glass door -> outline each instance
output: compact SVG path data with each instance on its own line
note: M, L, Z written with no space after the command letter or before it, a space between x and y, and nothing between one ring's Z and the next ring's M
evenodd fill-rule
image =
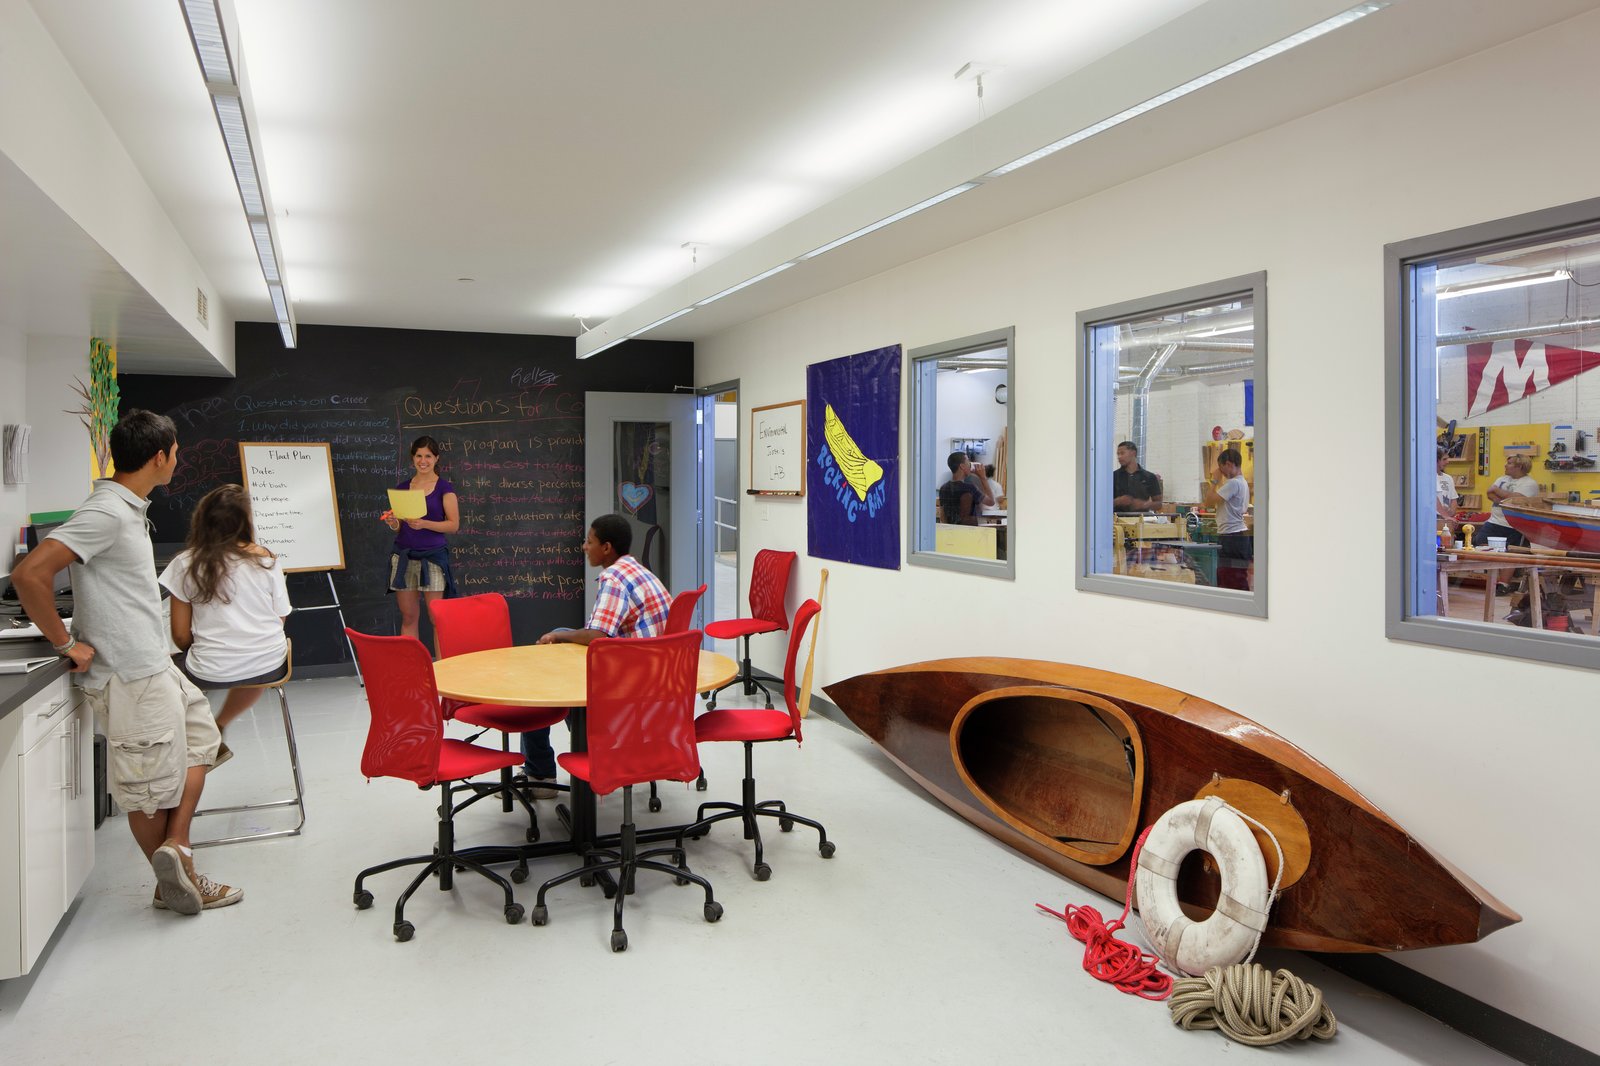
M586 523L605 513L624 515L634 530L631 554L660 578L672 594L696 587L707 579L701 572L704 505L701 498L701 432L698 398L691 395L589 392L585 399ZM591 572L585 585L585 617L593 606L595 589ZM695 625L710 617L703 604Z

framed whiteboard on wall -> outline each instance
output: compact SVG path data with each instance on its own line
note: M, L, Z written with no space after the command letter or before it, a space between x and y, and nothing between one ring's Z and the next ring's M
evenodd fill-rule
M805 400L752 408L750 445L751 451L749 494L804 497L805 492L805 453L806 449Z
M250 497L257 541L280 557L284 572L344 569L345 565L331 461L331 446L327 443L239 443L243 484Z

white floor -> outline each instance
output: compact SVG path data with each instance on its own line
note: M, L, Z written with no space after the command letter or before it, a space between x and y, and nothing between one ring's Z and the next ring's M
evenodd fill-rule
M369 881L378 903L364 912L351 906L351 879L362 866L432 848L432 796L396 780L363 781L357 768L368 712L352 679L293 682L289 689L308 783L310 815L304 836L199 851L200 870L245 889L241 905L188 918L150 908L153 879L119 817L99 830L97 867L67 922L30 977L0 983L0 1043L6 1063L221 1063L515 1061L738 1063L1236 1062L1257 1054L1214 1033L1186 1033L1170 1025L1165 1006L1121 995L1080 971L1081 948L1033 904L1093 903L1110 917L1121 908L1019 857L940 808L850 728L813 715L803 749L771 744L757 751L757 790L825 823L839 854L821 860L812 832L767 833L771 881L755 883L739 829L725 823L690 851L691 866L712 879L727 914L717 925L702 921L700 890L644 876L627 909L628 952L609 952L610 904L573 882L551 895L551 924L506 926L496 890L474 874L461 874L451 895L425 885L407 908L417 937L404 945L391 938L392 904L407 875L397 871ZM1278 1051L1307 1062L1476 1064L1508 1061L1424 1016L1293 954L1269 957L1322 987L1341 1024L1333 1043ZM218 771L206 798L212 805L286 794L287 764L271 696L228 734L237 758ZM458 822L462 842L520 840L523 822L481 804ZM704 751L711 798L738 798L739 747L712 745ZM688 820L700 795L678 784L667 786L662 822ZM517 898L531 908L537 881L568 866L565 858L539 861ZM601 802L602 825L618 818L621 793Z

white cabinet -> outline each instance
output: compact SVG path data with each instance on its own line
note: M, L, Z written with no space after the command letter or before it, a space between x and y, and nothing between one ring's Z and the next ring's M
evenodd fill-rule
M88 710L64 676L0 720L0 795L16 800L0 806L0 952L0 980L29 972L83 885L93 864L92 730Z

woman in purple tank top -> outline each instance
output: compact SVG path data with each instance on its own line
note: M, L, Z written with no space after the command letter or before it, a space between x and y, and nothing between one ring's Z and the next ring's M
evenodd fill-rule
M401 617L401 634L417 638L422 601L455 594L446 534L457 532L460 523L458 499L452 483L437 474L440 449L436 439L425 435L412 442L410 453L415 472L412 478L400 481L395 488L426 492L426 512L423 518L401 520L386 511L382 517L390 529L397 531L389 572L388 589L395 594Z

